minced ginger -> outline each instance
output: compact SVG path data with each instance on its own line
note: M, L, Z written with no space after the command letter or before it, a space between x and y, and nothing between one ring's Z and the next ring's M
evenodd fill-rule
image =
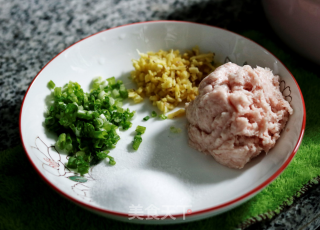
M144 97L148 97L152 102L156 106L164 113L175 108L180 102L189 102L195 99L198 94L198 86L202 79L215 70L216 67L213 65L214 53L200 54L199 47L194 47L193 49L187 51L181 55L179 50L172 50L166 51L160 50L156 53L152 52L147 52L147 54L138 52L140 56L140 60L132 60L135 70L131 72L131 77L133 81L137 83L138 89L136 90L129 90L128 96L133 99L136 104L142 101ZM175 117L184 115L185 111L183 110L178 110L180 114L175 114Z

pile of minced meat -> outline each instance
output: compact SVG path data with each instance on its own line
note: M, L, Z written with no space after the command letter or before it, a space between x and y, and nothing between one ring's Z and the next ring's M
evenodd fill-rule
M248 65L241 67L232 63L226 63L218 68L213 72L203 79L199 86L199 94L194 101L186 104L186 115L189 122L188 132L189 136L189 144L193 147L202 152L211 154L219 163L228 167L241 169L244 165L263 151L266 153L274 146L281 132L293 111L289 103L285 100L280 91L279 87L279 76L273 74L270 69L258 67L253 69Z

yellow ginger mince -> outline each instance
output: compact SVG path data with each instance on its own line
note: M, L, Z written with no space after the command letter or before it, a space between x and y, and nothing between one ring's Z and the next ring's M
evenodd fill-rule
M198 86L202 79L215 70L216 67L212 65L214 57L214 53L200 54L198 46L190 50L187 51L181 55L178 50L172 50L166 51L160 50L154 54L154 52L142 53L138 52L140 56L140 60L132 60L133 66L135 70L131 72L131 77L133 81L137 83L138 88L137 90L129 89L129 98L133 99L136 104L142 101L144 97L148 97L152 102L156 106L164 113L175 108L180 102L189 102L195 99L198 94ZM171 118L184 115L184 111L180 111Z

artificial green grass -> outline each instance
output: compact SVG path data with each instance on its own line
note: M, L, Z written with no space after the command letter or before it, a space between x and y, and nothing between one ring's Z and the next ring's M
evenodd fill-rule
M149 226L124 223L104 218L86 211L61 197L49 188L39 177L29 163L21 146L0 152L0 229L22 229L26 230L41 229L51 230L58 229L78 230L83 229L89 230L94 229L203 229L233 229L252 217L259 219L263 216L270 217L280 211L280 205L292 203L292 196L297 194L303 185L320 175L320 121L318 113L320 109L320 80L313 71L299 63L300 58L295 58L292 53L277 45L260 33L251 31L244 35L259 43L270 51L282 61L294 75L300 86L305 100L307 115L306 129L303 141L298 152L290 164L280 176L266 188L252 199L237 208L218 216L191 223L167 226Z

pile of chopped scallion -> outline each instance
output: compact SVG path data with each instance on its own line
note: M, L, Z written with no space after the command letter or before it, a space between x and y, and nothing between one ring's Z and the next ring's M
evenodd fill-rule
M88 173L90 166L96 164L105 158L109 158L109 164L114 165L115 163L114 158L108 155L110 149L115 147L120 138L116 131L120 127L124 130L128 129L132 126L131 119L135 113L122 108L122 100L128 97L128 92L121 80L116 81L114 77L108 78L106 82L100 77L93 80L91 92L86 94L77 82L70 82L63 87L56 87L52 81L48 82L48 87L53 89L54 103L50 107L46 115L45 122L46 127L59 135L58 140L55 145L57 149L66 151L70 156L67 165L70 168L75 169L82 175Z

